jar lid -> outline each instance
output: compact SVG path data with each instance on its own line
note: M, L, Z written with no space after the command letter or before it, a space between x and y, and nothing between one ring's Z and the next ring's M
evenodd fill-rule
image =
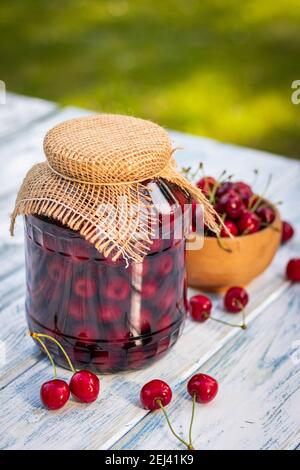
M151 246L154 226L156 222L151 203L151 194L143 181L155 178L163 178L185 189L197 201L204 205L204 217L207 225L213 230L219 230L215 212L201 191L184 178L176 169L171 141L167 132L155 123L129 116L103 114L66 121L56 126L47 133L44 142L44 149L47 161L33 166L26 176L20 189L12 216L11 229L12 235L16 216L20 214L32 214L43 215L57 220L79 233L96 246L99 251L115 260L122 256L140 263Z
M44 141L44 149L46 157L52 169L65 177L70 177L81 182L100 184L127 182L131 184L153 178L159 174L169 162L172 154L172 145L168 134L163 128L154 123L129 116L103 114L94 116L70 120L57 125L46 134Z

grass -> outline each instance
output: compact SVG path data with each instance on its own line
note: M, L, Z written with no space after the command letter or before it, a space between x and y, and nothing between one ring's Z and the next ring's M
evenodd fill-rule
M128 113L151 119L171 128L300 158L300 107L291 103L292 81L300 79L299 62L300 34L300 2L296 0L275 1L267 0L130 0L2 0L0 8L0 26L2 33L0 44L1 69L0 79L5 80L8 90L53 100L65 105L76 105L99 111Z

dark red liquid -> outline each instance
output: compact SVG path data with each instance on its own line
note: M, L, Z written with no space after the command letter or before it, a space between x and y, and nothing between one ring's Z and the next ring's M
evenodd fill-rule
M33 216L25 216L27 284L26 310L29 330L52 335L64 346L76 368L88 367L102 373L141 368L159 357L175 343L181 330L186 312L186 293L184 239L159 239L155 241L151 251L140 264L131 263L127 269L124 260L115 263L102 257L93 245L86 241L78 234L51 221ZM51 340L46 342L57 363L67 367L67 363L58 347Z

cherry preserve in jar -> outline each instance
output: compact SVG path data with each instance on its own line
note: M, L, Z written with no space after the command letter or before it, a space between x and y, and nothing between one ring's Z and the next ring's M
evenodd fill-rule
M27 174L19 191L11 220L11 235L17 215L23 215L25 219L26 272L27 276L26 311L30 332L44 333L57 339L66 350L77 368L89 367L101 373L134 369L144 366L158 358L176 342L182 328L186 312L185 249L184 238L190 227L189 203L193 200L204 205L205 223L213 230L215 226L215 213L204 195L177 170L172 143L167 132L157 124L129 116L101 114L62 122L47 132L44 141L45 161L34 165ZM66 366L64 358L54 342L45 340L57 363Z
M135 369L145 366L157 359L175 343L183 326L186 313L185 241L183 236L176 238L178 233L186 231L190 218L182 211L183 203L188 203L188 197L182 190L161 180L149 183L159 212L159 229L158 238L154 239L151 250L141 263L130 263L128 267L123 259L115 262L102 256L91 243L87 241L77 233L48 218L31 215L25 216L26 264L27 280L26 311L29 330L53 336L61 343L76 366L80 368L87 367L101 373ZM67 367L65 359L60 350L51 340L46 343L57 363Z

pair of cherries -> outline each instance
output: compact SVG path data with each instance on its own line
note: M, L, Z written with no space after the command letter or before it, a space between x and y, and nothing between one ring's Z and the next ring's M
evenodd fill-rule
M242 313L243 315L243 320L241 324L235 324L215 318L211 316L212 308L213 307L212 302L207 296L201 294L193 296L190 300L190 314L193 320L200 322L204 322L210 318L210 319L223 324L234 327L239 327L246 330L247 326L245 320L245 308L249 301L249 296L247 292L243 287L236 286L230 288L226 293L224 297L224 309L228 312L233 314Z
M204 322L210 318L210 319L229 326L238 327L244 329L248 328L245 322L245 308L249 301L249 295L243 287L235 286L237 287L231 287L226 293L224 297L224 307L225 311L234 314L242 312L243 316L243 320L242 324L234 324L212 317L211 315L213 304L209 297L200 294L193 296L190 300L190 314L193 320L200 322ZM289 261L286 268L286 278L290 281L294 283L300 282L300 258L294 258Z
M54 372L54 379L46 382L41 386L40 395L41 400L45 407L50 410L57 410L63 407L68 401L71 395L80 402L85 403L90 403L95 401L98 397L100 390L100 382L97 376L93 373L87 370L76 371L70 359L62 345L54 338L48 335L39 333L32 332L30 334L42 347L48 356L53 366ZM61 350L65 356L70 368L73 373L69 385L66 381L56 378L56 366L52 357L47 347L41 338L44 338L53 341Z
M274 208L265 202L262 197L254 193L250 185L242 181L238 181L234 182L229 179L222 182L217 180L211 176L204 176L196 183L197 187L201 190L213 205L216 212L222 216L224 224L223 228L221 232L221 237L238 236L253 234L274 222L276 215ZM209 236L214 235L209 232Z
M140 393L140 399L142 404L145 409L152 411L159 409L163 412L170 430L175 438L178 440L190 450L194 450L192 442L192 428L195 410L195 402L205 404L211 402L215 397L218 391L218 382L212 376L200 373L193 376L187 383L187 390L193 401L191 418L189 430L189 441L187 442L178 435L171 424L165 408L172 400L172 389L167 383L159 379L154 379L143 386Z

